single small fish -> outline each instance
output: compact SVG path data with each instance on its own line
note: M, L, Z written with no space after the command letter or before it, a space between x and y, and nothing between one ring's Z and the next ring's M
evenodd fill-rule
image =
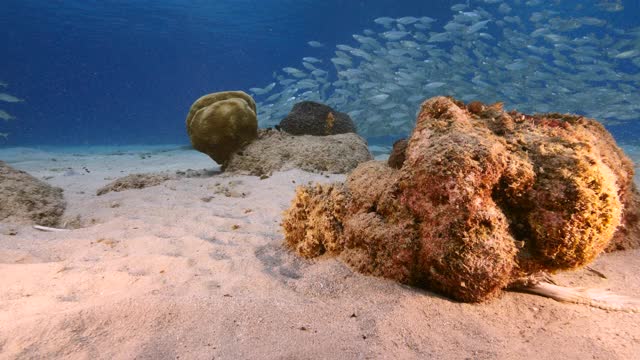
M429 24L438 20L435 19L430 17L424 16L418 19L421 23L425 24Z
M623 52L622 52L614 56L614 58L619 59L625 59L632 58L640 54L640 52L637 50L631 50Z
M379 105L389 98L389 95L387 94L379 94L369 98L369 101L373 103L374 104Z
M321 76L326 76L327 74L327 72L323 70L319 69L316 69L311 72L312 75L320 77Z
M436 89L445 85L445 83L443 82L432 82L427 84L422 88L425 90L432 90Z
M300 80L297 84L297 88L299 89L303 89L314 88L318 86L318 83L312 80L308 79L302 79L304 80Z
M395 20L395 19L388 17L379 17L381 18L377 18L373 21L377 24L385 26L390 26Z
M294 76L297 74L303 73L302 71L296 68L290 67L286 67L282 69L285 72L291 75L295 75Z
M304 67L309 70L312 71L317 69L313 64L306 62L303 61L302 63L303 67Z
M335 46L340 50L345 51L350 51L354 49L353 47L346 45L343 44L339 44Z
M350 52L352 55L364 58L368 60L372 59L371 55L364 51L360 49L352 49Z
M308 45L315 48L324 47L324 44L321 43L317 41L310 41L309 40Z
M0 137L3 137L6 141L8 138L9 133L0 133Z
M335 57L337 58L331 58L331 62L332 62L337 65L350 66L352 65L352 63L349 59L345 58Z
M309 63L318 63L322 62L322 60L314 57L303 57L303 61L305 61Z
M409 35L409 33L405 31L388 31L383 33L382 32L382 36L388 40L392 41L401 39Z
M478 34L479 37L484 39L487 40L495 40L495 38L489 34L487 33L482 32Z
M19 102L23 102L25 101L7 93L0 93L0 100L3 101L13 103Z
M451 40L451 35L447 32L443 32L445 33L431 33L428 42L432 43L435 42L442 42Z
M405 16L407 17L403 17L396 19L397 22L404 25L409 25L414 23L418 21L419 19L415 17L409 16Z
M255 94L258 95L263 95L269 92L275 87L276 83L274 82L271 83L264 88L250 88L249 90Z
M0 87L7 87L8 85L7 83L0 81Z
M15 117L9 114L5 111L4 110L0 110L0 119L7 121L15 119Z
M492 20L483 20L485 21L480 21L474 24L467 28L467 33L469 34L474 33L482 29L486 26L486 24L490 22Z
M373 38L365 36L357 35L359 34L354 34L353 37L355 39L362 44L371 45L369 46L378 47L382 46L378 43L378 41Z
M286 79L279 81L280 84L284 86L287 86L295 82L295 80L291 79Z

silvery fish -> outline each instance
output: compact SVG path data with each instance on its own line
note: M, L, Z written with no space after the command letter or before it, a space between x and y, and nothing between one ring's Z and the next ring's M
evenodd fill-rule
M326 71L320 69L316 69L311 72L312 75L320 77L325 76L328 74Z
M425 24L429 24L436 21L436 19L430 17L424 16L418 19L421 23Z
M347 58L341 57L337 57L335 58L331 58L330 61L335 64L337 65L350 66L352 65L352 61Z
M627 59L635 57L640 54L640 51L635 49L634 50L630 50L622 52L614 56L614 58L619 59Z
M388 17L379 17L374 20L375 23L385 26L390 26L394 21L395 23L395 19Z
M381 104L390 97L389 96L388 94L377 94L379 95L375 95L369 98L369 101L375 104Z
M354 34L353 37L355 39L359 42L363 44L369 45L373 47L379 47L381 46L379 42L373 38L372 37L357 35L359 34Z
M434 19L423 17L377 18L373 26L382 26L382 31L363 29L361 34L353 34L354 43L337 46L336 56L322 68L317 62L303 60L301 65L312 73L283 70L277 79L284 88L258 107L269 106L264 114L271 121L284 116L293 102L310 99L326 103L341 111L357 113L356 124L365 136L384 133L409 131L419 103L428 97L438 94L452 95L465 101L479 100L485 102L504 101L507 107L527 112L544 111L578 112L610 123L640 119L640 40L640 27L615 26L593 15L588 6L579 8L560 1L546 2L538 0L472 0L461 6L438 24ZM596 34L588 27L598 27ZM567 16L569 5L573 11Z
M0 101L3 101L13 103L19 102L23 102L25 101L7 93L0 93Z
M391 30L393 31L388 31L381 34L381 36L387 39L388 40L392 40L392 41L401 39L409 35L409 33L405 31L395 31Z
M450 41L451 39L451 35L447 32L443 32L445 33L431 33L431 35L428 41L428 42L432 43L433 42L439 42Z
M311 63L318 63L322 62L322 60L314 57L303 57L303 59L301 60Z
M264 88L250 88L249 90L255 94L258 95L263 95L269 92L275 87L276 83L274 82L272 82Z
M432 90L436 89L445 85L445 83L443 82L433 82L429 83L424 86L423 87L424 90Z
M419 19L415 17L409 16L405 16L407 17L404 17L396 19L397 22L403 25L409 25L414 23L418 21Z
M353 47L346 45L342 44L338 44L337 46L336 44L336 48L341 50L344 51L349 51L353 49Z
M484 28L491 20L483 20L485 21L480 21L472 25L466 29L466 32L470 34L473 33L474 33Z
M303 67L304 67L309 70L312 71L317 69L313 64L306 62L304 62L302 63Z
M0 119L7 121L15 119L15 117L9 114L5 111L4 110L0 110Z

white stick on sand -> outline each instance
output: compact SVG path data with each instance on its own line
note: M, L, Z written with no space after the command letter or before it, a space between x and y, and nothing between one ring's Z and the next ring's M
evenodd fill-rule
M609 291L597 289L577 288L572 288L555 285L547 282L540 282L534 285L525 287L524 290L539 295L552 298L558 301L574 303L587 305L606 310L622 311L629 312L640 312L640 300L621 295L617 295Z
M63 232L70 231L69 229L65 229L49 227L38 225L33 225L33 228L41 231L50 232Z

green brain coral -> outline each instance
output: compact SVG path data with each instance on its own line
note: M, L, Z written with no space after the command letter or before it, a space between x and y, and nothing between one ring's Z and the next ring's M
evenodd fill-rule
M257 122L255 101L247 94L241 91L228 91L209 94L201 97L194 102L189 111L186 121L187 131L193 147L197 150L209 155L212 159L224 167L232 154L257 137Z

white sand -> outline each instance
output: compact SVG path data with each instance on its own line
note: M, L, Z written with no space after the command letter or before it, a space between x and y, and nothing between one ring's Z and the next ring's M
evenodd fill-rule
M0 225L0 358L145 359L327 359L395 359L414 358L461 359L578 359L632 359L640 354L640 314L610 312L509 291L497 300L482 304L460 304L432 293L355 273L335 259L303 260L283 248L279 222L294 193L295 186L310 181L343 180L343 176L325 176L297 171L278 173L264 181L255 177L218 175L169 181L154 187L96 196L95 190L118 177L137 172L214 168L207 156L188 150L157 152L130 148L111 156L97 151L44 152L27 149L0 150L0 159L66 190L68 220L79 216L86 227L63 233L41 232L25 226ZM640 250L602 255L592 267L608 276L605 280L586 270L556 277L562 285L602 288L640 298Z

